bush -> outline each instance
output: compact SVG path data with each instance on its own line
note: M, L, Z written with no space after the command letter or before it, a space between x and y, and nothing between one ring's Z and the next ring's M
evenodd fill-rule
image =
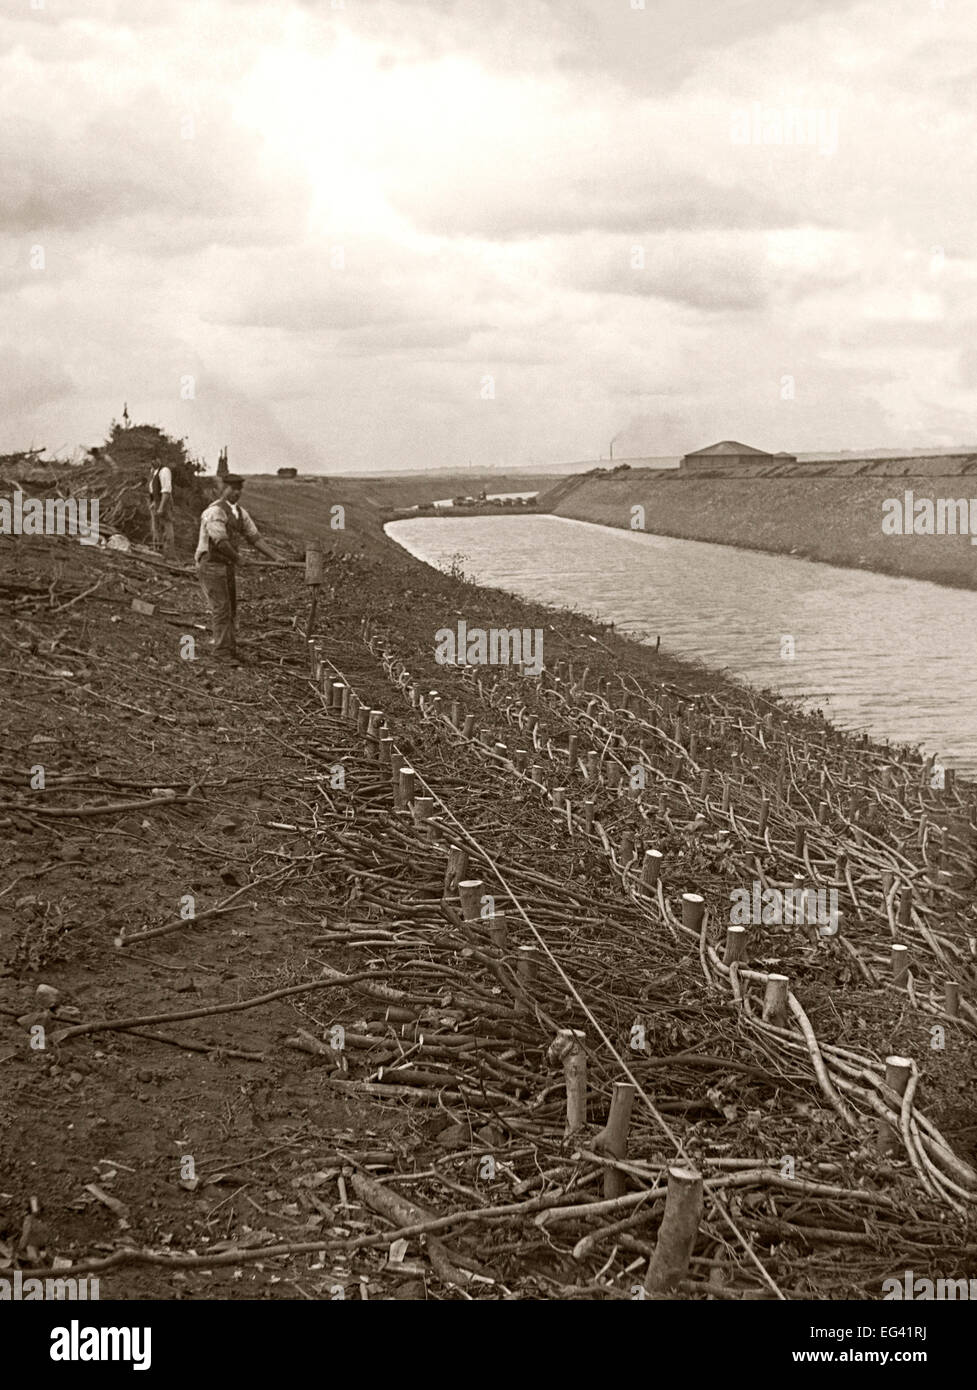
M144 424L127 427L114 421L104 445L95 447L90 451L93 462L101 462L107 454L112 462L123 469L140 468L148 478L154 463L169 466L173 475L174 492L182 488L193 488L196 478L203 470L203 464L189 456L185 440L175 440L156 425Z

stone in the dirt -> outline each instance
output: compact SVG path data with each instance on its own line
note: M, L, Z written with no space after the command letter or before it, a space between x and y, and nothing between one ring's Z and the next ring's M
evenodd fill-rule
M20 1242L20 1248L25 1249L35 1248L33 1249L40 1250L46 1247L50 1239L50 1235L46 1224L33 1214L28 1214L25 1218L21 1231Z
M54 1007L59 1003L61 996L61 992L55 987L42 983L37 986L36 992L36 996L40 1004L49 1009Z
M454 1149L469 1146L472 1141L472 1134L470 1126L466 1123L458 1123L450 1126L439 1134L436 1141L441 1148Z
M22 1027L29 1028L39 1024L45 1026L54 1022L53 1016L49 1009L45 1009L31 1013L27 1013L17 1018L16 1022Z
M505 1136L500 1126L490 1123L477 1130L477 1138L490 1148L500 1147L505 1142Z
M398 1300L410 1300L423 1301L426 1297L424 1281L419 1279L413 1279L399 1284L391 1293L392 1298Z

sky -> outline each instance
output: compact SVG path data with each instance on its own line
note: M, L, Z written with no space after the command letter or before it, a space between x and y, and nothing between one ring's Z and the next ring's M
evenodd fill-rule
M133 421L161 424L213 468L222 443L240 472L532 467L608 456L676 455L726 437L775 451L942 447L977 441L977 0L196 0L0 0L0 452L41 445L64 456L103 439L126 401Z

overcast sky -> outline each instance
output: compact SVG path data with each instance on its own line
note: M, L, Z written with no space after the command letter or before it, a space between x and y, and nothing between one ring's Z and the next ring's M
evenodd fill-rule
M773 450L947 444L977 440L977 128L977 0L581 0L1 0L0 26L0 451L34 444L65 451L100 440L126 400L133 420L160 423L213 463L223 441L239 470L529 465L607 455L675 454L728 437Z

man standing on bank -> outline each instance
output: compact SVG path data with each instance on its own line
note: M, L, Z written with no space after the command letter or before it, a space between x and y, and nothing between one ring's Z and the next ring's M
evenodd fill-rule
M172 558L175 554L174 511L172 470L157 460L153 466L149 483L150 501L150 513L153 548L159 548L161 543L163 557Z
M236 572L241 544L246 540L259 552L274 560L281 558L261 538L253 521L244 508L238 505L244 481L239 475L228 474L221 478L221 495L202 513L195 559L198 575L211 612L213 635L213 655L216 660L236 667L242 664L237 648L236 627Z

